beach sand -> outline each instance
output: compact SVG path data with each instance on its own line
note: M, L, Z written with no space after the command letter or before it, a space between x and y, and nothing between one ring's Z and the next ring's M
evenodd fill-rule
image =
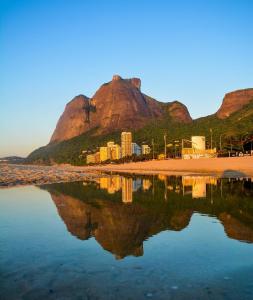
M97 170L141 174L157 174L180 175L193 174L191 173L210 174L215 175L221 177L253 177L253 156L248 156L246 157L208 158L195 159L187 160L177 159L159 160L155 160L143 162L129 163L117 165L113 164L102 166L98 166L90 167Z

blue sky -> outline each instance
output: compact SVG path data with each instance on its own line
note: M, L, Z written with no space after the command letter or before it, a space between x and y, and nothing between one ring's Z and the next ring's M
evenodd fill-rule
M1 101L0 120L0 156L11 155L26 155L39 146L47 144L66 103L80 93L91 97L102 83L110 81L113 74L119 74L123 77L140 77L142 81L142 92L162 101L179 100L186 104L193 118L214 113L220 105L225 93L236 89L253 87L253 1L241 0L178 1L160 0L130 0L126 1L70 0L38 0L30 1L0 0L0 97Z

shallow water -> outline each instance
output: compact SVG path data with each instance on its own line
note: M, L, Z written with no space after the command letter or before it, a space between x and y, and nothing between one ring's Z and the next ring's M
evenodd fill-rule
M242 180L195 176L121 177L117 175L102 178L94 182L81 182L52 184L39 187L23 187L0 190L0 299L253 299L253 182L249 179Z

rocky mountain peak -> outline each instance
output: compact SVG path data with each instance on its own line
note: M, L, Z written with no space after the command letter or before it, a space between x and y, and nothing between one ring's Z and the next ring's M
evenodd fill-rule
M247 89L237 90L226 94L224 98L221 106L217 112L216 114L218 118L223 119L227 118L228 117L233 113L241 109L246 105L253 101L253 88L251 88Z
M118 75L114 75L111 81L102 85L96 92L92 98L90 99L82 95L77 96L66 105L65 110L59 120L50 142L58 142L69 139L84 133L93 128L97 128L97 134L112 132L118 130L131 130L141 128L152 120L162 118L169 114L172 120L185 123L191 122L192 120L186 107L179 102L165 103L160 102L146 95L141 92L141 80L137 78L124 79Z
M140 90L141 88L141 80L138 78L131 78L130 81L136 88Z
M122 80L121 76L117 75L113 75L112 81L117 81Z

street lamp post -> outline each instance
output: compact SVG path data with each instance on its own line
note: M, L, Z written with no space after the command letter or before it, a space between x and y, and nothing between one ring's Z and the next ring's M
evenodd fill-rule
M232 137L230 137L230 150L229 157L232 151Z
M244 148L244 141L245 143L244 137L248 135L250 133L246 132L241 138L241 141L243 152L245 151ZM247 139L246 138L246 140L247 140Z
M164 152L165 160L167 157L167 144L166 139L167 137L165 132L164 137Z
M226 135L223 133L224 134L220 134L219 142L219 146L221 152L222 150L222 136Z
M210 128L211 140L211 150L212 148L212 128Z
M154 139L152 139L152 154L153 152L152 157L153 155L153 161L154 159Z

